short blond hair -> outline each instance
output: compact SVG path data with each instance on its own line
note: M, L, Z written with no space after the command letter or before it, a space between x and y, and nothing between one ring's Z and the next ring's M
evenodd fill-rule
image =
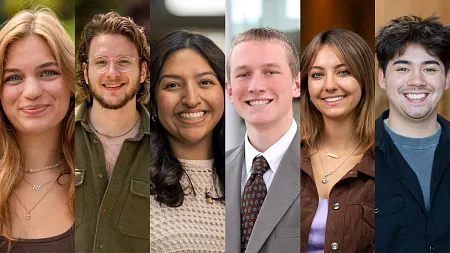
M286 53L288 64L290 68L293 79L297 76L300 70L300 64L299 55L296 47L292 40L279 30L266 27L262 28L252 28L244 32L237 35L234 39L232 43L231 48L227 60L227 79L230 80L230 59L234 48L239 44L243 42L252 41L257 41L280 42L284 46Z

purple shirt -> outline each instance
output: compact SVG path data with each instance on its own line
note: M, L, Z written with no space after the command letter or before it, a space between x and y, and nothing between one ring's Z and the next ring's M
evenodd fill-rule
M319 198L318 207L312 223L309 235L308 242L307 253L324 253L324 247L326 227L329 199Z

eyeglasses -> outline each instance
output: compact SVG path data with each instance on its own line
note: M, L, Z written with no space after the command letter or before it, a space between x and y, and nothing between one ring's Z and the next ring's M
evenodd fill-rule
M91 59L87 60L87 61L96 72L103 73L107 70L108 66L110 66L111 60L114 60L114 65L117 70L121 72L126 72L130 71L135 60L142 58L140 57L120 56L116 58L110 58L102 56Z

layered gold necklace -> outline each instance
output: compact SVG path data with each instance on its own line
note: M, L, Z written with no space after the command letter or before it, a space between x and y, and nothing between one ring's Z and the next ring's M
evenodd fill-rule
M324 149L325 151L327 156L329 156L335 159L337 159L349 153L350 153L339 165L337 168L332 171L328 173L325 169L320 152L320 147L319 150L319 158L321 163L322 169L324 173L324 177L320 180L323 184L327 184L328 182L328 176L330 176L332 175L341 168L341 167L353 154L360 145L361 144L361 140L356 147L350 152L347 152L338 156L326 151L325 147Z

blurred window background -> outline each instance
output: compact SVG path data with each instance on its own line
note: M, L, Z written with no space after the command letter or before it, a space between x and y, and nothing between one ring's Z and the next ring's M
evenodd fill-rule
M254 27L269 27L277 29L285 33L297 46L297 50L300 51L300 0L226 0L226 52L227 57L233 39L237 34ZM242 143L246 131L244 121L236 112L232 104L226 98L226 146L226 150L230 149ZM300 113L300 106L299 99L293 99L294 118L299 123Z
M215 42L224 52L225 46L225 0L188 0L151 0L150 12L151 20L150 27L151 33L149 41L150 41L150 48L153 45L163 37L171 32L181 29L199 33L206 36Z

